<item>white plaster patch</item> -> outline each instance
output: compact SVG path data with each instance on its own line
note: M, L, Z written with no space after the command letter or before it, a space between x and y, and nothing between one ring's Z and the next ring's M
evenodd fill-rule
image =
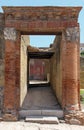
M16 39L16 35L17 37L16 32L17 31L13 28L6 27L4 30L4 36L5 40L11 40L15 41Z

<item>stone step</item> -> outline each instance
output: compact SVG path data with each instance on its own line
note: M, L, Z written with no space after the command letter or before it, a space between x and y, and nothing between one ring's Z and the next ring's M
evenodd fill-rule
M55 116L59 118L63 118L64 116L64 114L62 110L20 110L19 112L20 118L23 118L27 116Z
M29 84L28 88L39 87L50 87L50 83L35 83L37 84L32 83L30 84Z
M44 124L59 124L59 121L57 117L54 117L50 116L52 117L42 116L29 116L25 118L25 122L39 123Z

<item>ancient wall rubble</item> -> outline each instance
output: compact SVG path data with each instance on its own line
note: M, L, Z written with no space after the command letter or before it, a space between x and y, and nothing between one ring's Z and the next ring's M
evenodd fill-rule
M65 122L72 125L84 125L84 112L79 111L77 112L76 112L65 115Z

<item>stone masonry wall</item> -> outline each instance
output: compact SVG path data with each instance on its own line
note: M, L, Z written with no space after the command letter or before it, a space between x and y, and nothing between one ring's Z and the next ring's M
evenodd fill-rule
M84 89L84 58L80 57L80 88Z
M3 35L4 21L4 16L1 12L0 15L0 110L2 110L3 104L3 98L4 84L4 40Z
M30 41L29 40L29 36L27 35L22 35L21 38L21 63L20 61L21 65L21 73L20 86L20 106L22 106L22 104L26 95L27 91L27 46L29 45Z
M55 53L53 57L51 59L51 79L50 77L51 81L51 86L52 86L58 100L61 105L62 102L62 76L61 65L61 61L60 57L61 59L60 55L61 57L60 52L61 54L60 49L61 43L60 45L61 41L61 36L59 35L57 36L56 37L54 41L53 47L55 51Z

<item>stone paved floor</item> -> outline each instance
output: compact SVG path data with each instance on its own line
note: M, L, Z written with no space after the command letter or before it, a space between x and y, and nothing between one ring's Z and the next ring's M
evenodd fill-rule
M44 124L30 123L21 121L19 122L0 122L0 130L84 130L84 126L72 125L66 124L62 124L54 125L56 124L50 125L52 124L48 125L50 124Z
M59 105L53 92L51 88L49 87L37 87L33 88L29 88L28 92L22 106L22 109L27 109L28 110L35 109L33 110L38 109L36 110L40 109L38 110L43 109L56 109L54 110L59 109L61 109Z

